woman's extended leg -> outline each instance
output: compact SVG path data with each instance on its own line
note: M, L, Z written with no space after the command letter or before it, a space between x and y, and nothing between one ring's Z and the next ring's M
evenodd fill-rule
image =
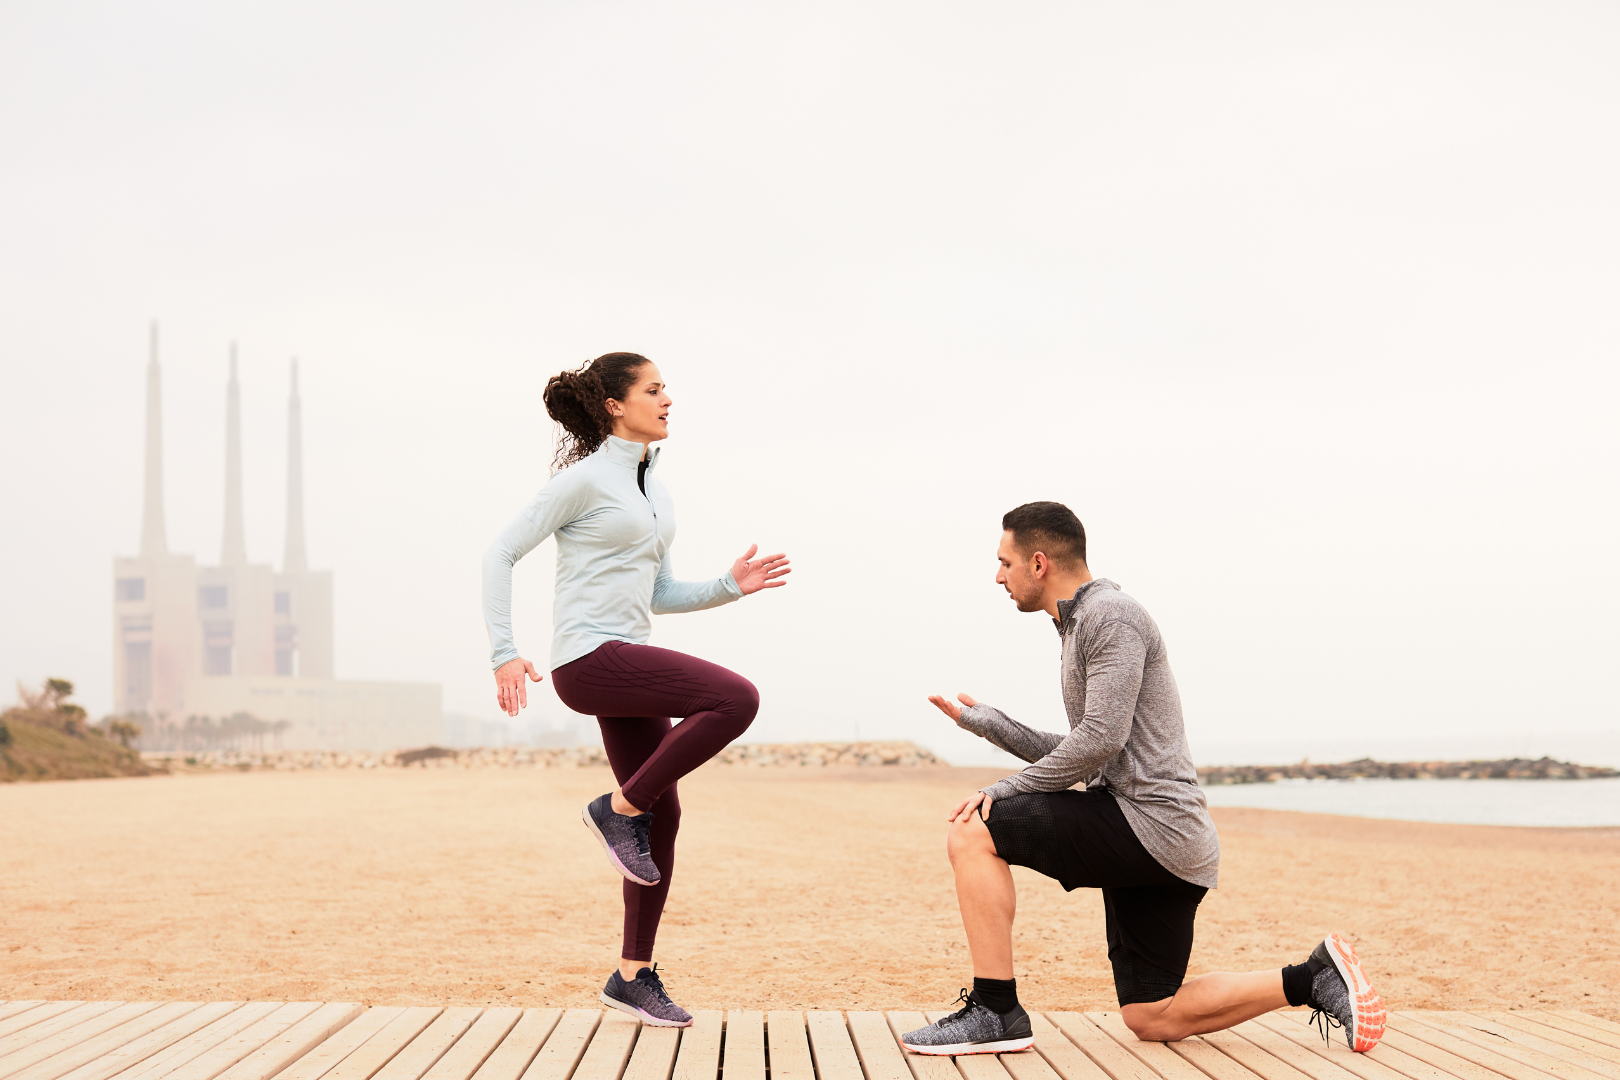
M676 787L671 786L648 808L654 816L649 836L651 857L662 874L656 885L642 885L627 880L623 882L624 918L620 971L625 980L633 980L640 967L652 963L655 940L673 870L675 841L679 828L681 811ZM672 728L668 717L603 717L598 717L604 746L616 778L621 784L630 778L658 748Z

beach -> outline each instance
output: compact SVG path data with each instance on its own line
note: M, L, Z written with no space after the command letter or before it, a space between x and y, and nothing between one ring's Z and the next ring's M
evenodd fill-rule
M346 1000L370 1004L591 1005L620 948L619 880L578 819L581 804L612 785L607 769L411 769L220 773L214 775L0 785L0 821L6 822L5 873L0 875L0 998L119 1000ZM1620 952L1610 930L1620 917L1620 828L1566 829L1446 825L1219 806L1213 812L1222 837L1221 886L1202 903L1189 975L1296 963L1330 929L1353 939L1392 1008L1575 1008L1620 1019ZM675 999L692 1008L945 1008L971 976L943 843L948 806L1001 771L950 767L786 768L709 765L681 782L684 823L657 958ZM1114 1008L1099 893L1073 892L1015 867L1020 903L1014 938L1021 998L1044 1009Z

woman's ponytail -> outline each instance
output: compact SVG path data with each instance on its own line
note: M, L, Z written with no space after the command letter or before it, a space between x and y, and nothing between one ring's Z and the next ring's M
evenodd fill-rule
M543 393L543 401L548 415L561 429L552 469L559 470L593 453L613 430L613 419L606 406L607 399L624 400L642 367L650 362L640 354L617 352L603 355L573 371L566 371L550 377Z

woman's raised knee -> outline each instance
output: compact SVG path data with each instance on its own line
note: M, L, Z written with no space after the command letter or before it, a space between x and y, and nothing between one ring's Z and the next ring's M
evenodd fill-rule
M727 716L731 721L736 733L740 734L749 727L757 715L760 703L759 692L752 682L740 676L736 676L734 682L726 688L724 704L717 710Z

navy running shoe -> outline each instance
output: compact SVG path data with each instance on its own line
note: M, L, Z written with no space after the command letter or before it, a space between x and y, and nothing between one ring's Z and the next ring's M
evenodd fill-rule
M966 1002L960 1010L924 1028L906 1033L901 1040L905 1049L918 1054L952 1056L989 1053L995 1054L1027 1050L1033 1046L1034 1038L1027 1012L1019 1005L1005 1015L999 1014L977 1001L964 988L958 1001Z
M663 1027L684 1027L692 1025L693 1017L669 998L654 966L640 968L635 979L627 982L617 969L612 973L600 996L604 1004L636 1016L645 1024Z
M584 823L600 841L616 869L628 880L644 886L656 885L661 879L661 874L650 855L650 827L654 818L650 812L628 817L612 810L612 797L610 793L601 796L586 805L582 813Z

